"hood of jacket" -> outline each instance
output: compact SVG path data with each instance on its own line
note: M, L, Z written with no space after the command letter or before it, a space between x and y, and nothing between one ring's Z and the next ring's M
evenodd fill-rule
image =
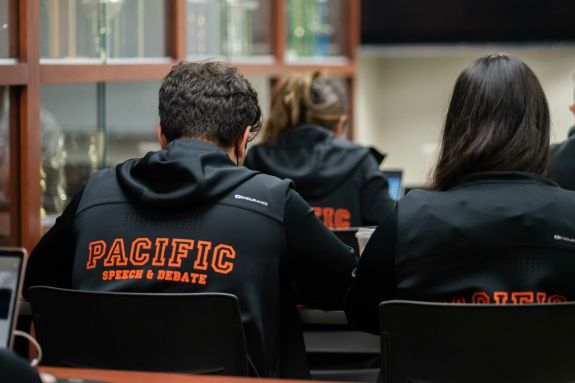
M249 150L246 162L247 167L284 179L288 178L294 181L296 189L305 199L319 198L330 193L348 178L362 160L369 155L369 150L347 140L337 139L333 133L327 129L316 125L306 124L282 134L274 145L262 144L254 146Z
M131 159L117 166L117 179L123 190L142 204L151 207L198 207L218 200L258 173L243 167L239 167L230 159L225 151L215 145L206 142L184 138L171 141L164 149L154 152L150 152L141 159Z

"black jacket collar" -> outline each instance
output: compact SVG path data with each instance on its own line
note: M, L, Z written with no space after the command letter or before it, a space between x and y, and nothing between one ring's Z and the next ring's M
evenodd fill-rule
M517 171L491 171L487 172L477 172L468 174L460 178L453 187L449 189L454 189L464 187L473 184L482 183L505 182L514 182L531 183L548 185L558 187L556 183L541 175L533 173Z

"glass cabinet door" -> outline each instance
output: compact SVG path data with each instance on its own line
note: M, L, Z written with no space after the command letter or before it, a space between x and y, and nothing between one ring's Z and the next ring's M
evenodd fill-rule
M129 159L143 157L147 152L161 149L156 136L156 128L159 124L158 109L158 91L161 84L159 81L118 83L106 83L106 130L107 134L106 157L106 166L117 164Z
M108 6L104 10L107 23L107 58L156 58L166 56L165 27L165 1L153 0L118 0L107 2Z
M186 27L187 53L189 57L212 57L216 56L232 58L237 57L266 56L271 54L270 33L271 24L270 20L271 12L270 0L187 0Z
M91 59L103 59L104 37L102 27L103 23L102 4L99 0L41 0L40 19L40 49L42 58Z
M155 135L158 124L158 93L160 81L148 81L144 82L129 82L86 84L52 84L41 86L41 143L42 221L45 229L49 228L68 202L83 186L90 175L98 169L120 163L130 158L142 157L149 151L160 149Z
M67 202L80 190L91 173L99 168L103 160L103 117L97 106L98 100L101 96L101 84L90 84L52 85L42 85L41 92L41 151L42 213L43 225L50 226L57 215L62 212Z
M345 33L348 27L346 20L346 0L287 0L287 19L288 31L287 36L288 40L287 56L288 60L297 60L303 58L320 57L341 57L345 55L346 42Z
M111 58L153 58L166 56L165 29L165 2L156 0L41 0L40 21L41 58L62 59L88 59L105 60Z
M17 0L0 0L0 59L11 58L16 58L17 34Z

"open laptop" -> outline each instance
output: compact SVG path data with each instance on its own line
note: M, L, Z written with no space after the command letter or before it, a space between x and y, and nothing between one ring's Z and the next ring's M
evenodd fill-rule
M386 170L382 171L388 182L389 188L389 193L391 198L397 201L403 196L403 183L402 185L403 171L401 170Z
M18 311L19 299L23 276L24 264L26 257L26 251L22 248L12 248L0 247L0 349L5 348L11 348L13 343L13 335Z

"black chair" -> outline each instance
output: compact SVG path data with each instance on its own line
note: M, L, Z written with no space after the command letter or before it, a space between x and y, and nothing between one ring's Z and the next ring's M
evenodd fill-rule
M62 366L94 368L191 373L209 373L248 376L248 360L238 301L234 295L216 293L186 294L121 293L77 291L46 287L32 287L29 292L37 338L42 346L44 354L44 364Z
M374 382L379 372L379 336L352 330L347 321L343 311L325 311L301 308L299 311L303 329L303 333L310 369L311 379L318 380L364 382Z
M388 301L380 304L380 316L382 359L382 377L384 382L559 382L575 381L575 303L508 305L451 304L398 301Z

